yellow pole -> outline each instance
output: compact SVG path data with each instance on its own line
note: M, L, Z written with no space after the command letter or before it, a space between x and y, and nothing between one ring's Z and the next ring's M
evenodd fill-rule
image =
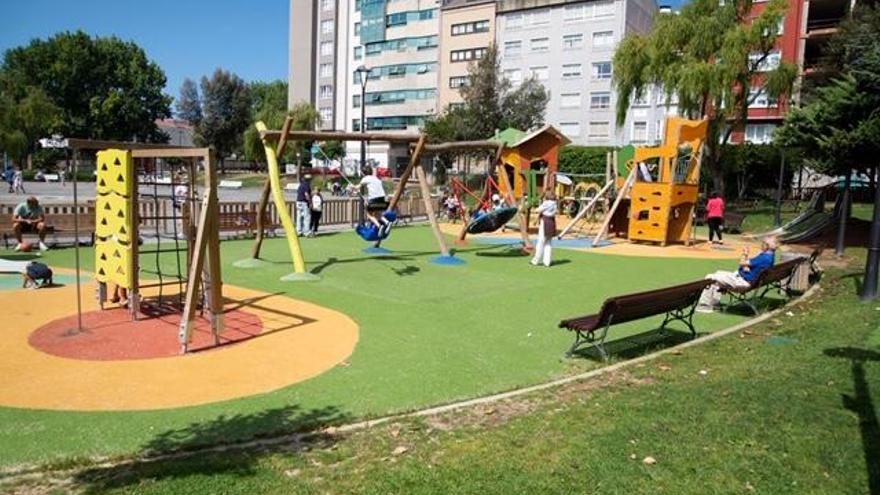
M267 161L269 177L271 185L272 198L285 232L294 268L294 273L298 275L306 275L305 264L296 230L287 208L280 182L280 170L275 151L264 136L262 140ZM266 126L261 120L254 125L261 134L267 130ZM301 279L303 278L294 276L289 279Z

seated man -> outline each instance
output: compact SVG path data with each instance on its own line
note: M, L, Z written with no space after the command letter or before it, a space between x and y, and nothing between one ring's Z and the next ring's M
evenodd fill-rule
M767 237L762 242L762 252L749 260L749 249L744 247L737 272L720 271L707 275L706 278L715 281L703 291L696 312L712 312L720 307L721 295L723 288L747 288L765 270L773 266L775 253L779 242L773 237Z
M20 250L22 245L24 233L36 233L39 237L39 249L43 251L49 250L44 241L45 241L46 228L44 212L36 197L31 196L24 202L16 206L13 216L13 233L18 243L15 248L16 252Z

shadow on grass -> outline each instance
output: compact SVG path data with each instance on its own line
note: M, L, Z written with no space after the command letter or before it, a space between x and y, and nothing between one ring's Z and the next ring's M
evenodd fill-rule
M844 408L858 415L862 443L868 478L868 485L869 493L873 495L880 495L880 424L867 379L864 366L866 362L880 362L880 353L871 350L849 347L824 349L824 354L829 357L849 359L851 363L854 395L842 395L842 403Z
M624 360L635 358L659 350L676 346L693 339L693 335L688 331L675 330L667 327L665 332L661 332L659 327L652 330L614 340L605 343L605 349L609 356L615 359ZM596 348L591 346L582 348L576 351L572 356L584 358L604 363L603 359ZM698 333L697 337L703 334Z
M231 475L237 477L248 477L256 474L256 467L262 458L280 452L291 455L313 448L325 448L338 441L338 437L324 434L295 434L308 429L312 430L324 425L345 422L352 418L333 407L329 407L304 411L297 406L286 406L257 413L228 416L220 416L215 419L160 433L141 448L140 457L132 461L110 466L92 468L78 473L74 479L76 486L90 493L101 493L108 490L135 486L143 482L174 478L184 478L198 476ZM233 442L242 439L272 438L285 435L284 439L258 444L240 446L240 455L229 455L230 448L205 450L215 445Z

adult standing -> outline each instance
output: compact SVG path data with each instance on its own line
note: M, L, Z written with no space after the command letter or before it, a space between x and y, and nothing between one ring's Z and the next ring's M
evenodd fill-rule
M538 241L535 249L535 253L530 263L535 266L543 262L544 266L549 267L552 263L552 239L556 234L556 225L555 216L558 210L555 193L551 190L545 190L542 196L543 199L537 210L539 221Z
M717 192L713 191L710 194L707 204L707 222L709 230L709 241L715 244L714 237L717 236L717 244L723 244L722 233L723 223L724 219L725 205L724 201Z
M311 222L311 202L312 198L311 181L311 176L307 174L304 176L297 189L296 211L297 217L296 224L297 234L302 237L308 235Z

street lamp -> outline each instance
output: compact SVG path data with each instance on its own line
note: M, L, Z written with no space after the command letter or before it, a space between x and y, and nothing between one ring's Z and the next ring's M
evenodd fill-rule
M366 122L365 111L366 101L365 97L366 93L366 87L370 70L365 65L361 65L356 68L355 72L359 75L361 87L361 97L360 104L361 108L360 129L361 134L366 132ZM366 141L362 140L360 146L360 152L361 170L366 163Z

